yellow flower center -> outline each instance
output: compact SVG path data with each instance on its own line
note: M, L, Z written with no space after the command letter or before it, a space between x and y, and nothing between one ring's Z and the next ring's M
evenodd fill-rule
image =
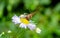
M20 21L25 24L29 24L29 21L25 18L20 18Z

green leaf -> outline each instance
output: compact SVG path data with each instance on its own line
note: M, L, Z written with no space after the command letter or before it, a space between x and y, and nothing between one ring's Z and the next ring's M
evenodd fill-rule
M51 14L52 13L50 8L46 8L44 12L45 12L45 15L50 16Z
M51 0L41 0L39 1L41 5L49 5L51 2Z
M36 13L32 18L33 21L37 23L39 21L40 17L40 13Z
M24 4L27 9L32 10L32 11L36 9L36 8L39 4L39 0L24 0Z
M58 3L53 10L54 10L55 14L56 13L60 12L60 3Z
M3 15L3 12L5 4L4 6L4 2L3 2L1 3L0 4L0 19Z
M21 1L19 0L10 0L8 1L10 5L14 5L15 3L15 5Z

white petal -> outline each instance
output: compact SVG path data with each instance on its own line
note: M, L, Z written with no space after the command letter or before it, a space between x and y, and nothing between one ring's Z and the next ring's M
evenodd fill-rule
M22 18L25 18L27 16L23 14L19 16Z
M14 15L12 18L12 22L14 22L16 24L20 23L20 18L18 16Z
M41 33L41 29L37 28L36 27L36 32L39 33Z
M24 28L26 29L27 27L27 25L26 25L22 23L21 23L19 27Z
M8 33L11 33L11 30L9 30Z
M36 27L36 25L31 23L29 25L28 23L28 27L30 30L34 30Z

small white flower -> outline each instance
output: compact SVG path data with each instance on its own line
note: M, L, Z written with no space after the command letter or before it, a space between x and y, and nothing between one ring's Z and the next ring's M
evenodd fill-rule
M32 23L30 23L29 25L28 23L28 27L30 30L34 30L36 27L36 25Z
M8 32L9 33L11 33L10 29Z
M12 21L16 24L20 24L19 27L27 29L25 28L29 28L31 30L35 30L36 29L36 25L30 20L30 21L25 18L26 16L27 15L22 15L24 14L20 15L20 17L19 17L15 15L12 17Z
M22 23L19 25L19 27L24 28L26 29L27 27L28 26Z
M2 34L5 34L3 31Z
M19 24L20 22L20 17L19 17L15 15L12 17L12 21L16 24Z
M2 32L0 35L0 37L6 33Z
M36 27L36 32L39 33L41 33L41 29L37 28Z

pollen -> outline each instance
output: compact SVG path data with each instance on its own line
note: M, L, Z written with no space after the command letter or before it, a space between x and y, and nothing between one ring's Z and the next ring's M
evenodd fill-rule
M20 18L21 22L25 24L29 24L29 21L25 18Z

